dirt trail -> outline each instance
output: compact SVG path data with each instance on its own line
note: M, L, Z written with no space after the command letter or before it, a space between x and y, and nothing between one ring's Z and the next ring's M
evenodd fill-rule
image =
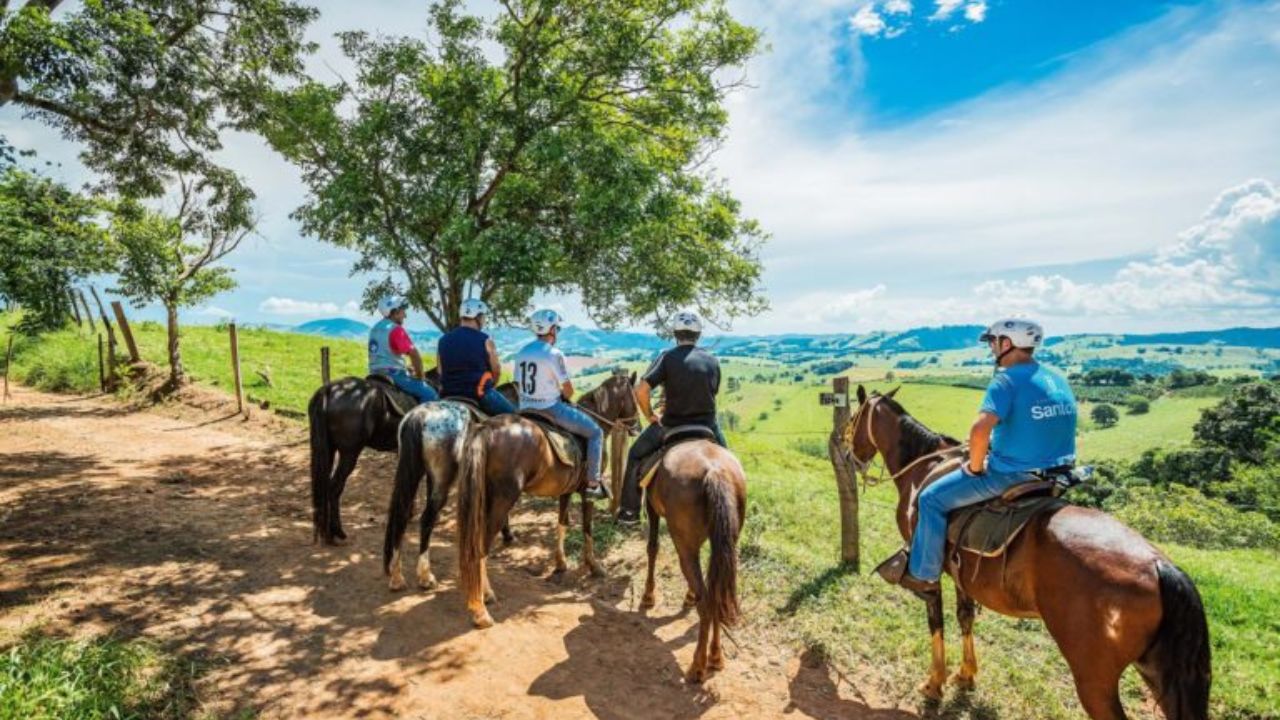
M679 612L684 585L670 564L664 567L658 608L644 615L634 609L643 571L639 540L629 540L604 559L610 578L593 582L574 572L560 585L546 579L554 514L525 506L513 521L520 540L491 561L491 577L500 600L493 610L498 626L473 632L455 586L452 523L437 531L433 561L442 586L434 592L389 593L379 559L392 456L367 453L343 500L352 545L339 549L320 548L309 541L305 435L297 424L252 421L187 410L131 411L108 399L55 396L15 387L15 397L0 410L0 638L37 623L53 631L146 636L208 668L196 685L204 710L218 716L252 710L262 717L599 718L911 718L914 713L870 707L848 683L836 683L830 670L746 632L726 647L728 667L700 688L681 681L696 641L696 614ZM662 553L669 562L673 554L665 536ZM412 550L405 564L412 579Z

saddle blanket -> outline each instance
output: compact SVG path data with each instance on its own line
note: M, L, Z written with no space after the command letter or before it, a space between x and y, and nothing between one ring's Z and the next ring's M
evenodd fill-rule
M1043 513L1056 511L1069 503L1061 498L1041 495L1022 498L1010 502L997 499L981 504L962 508L951 513L948 519L947 537L949 545L987 557L993 557L1001 555L1032 519Z

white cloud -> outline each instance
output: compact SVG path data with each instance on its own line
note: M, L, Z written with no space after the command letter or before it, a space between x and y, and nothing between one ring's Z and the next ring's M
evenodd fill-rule
M930 17L931 20L947 20L964 2L964 0L935 0L935 11Z
M850 27L855 33L873 37L878 35L884 31L886 27L883 17L877 12L872 4L867 4L859 8L849 21Z
M208 305L196 309L193 311L196 315L226 319L234 318L234 314L228 310L214 305Z
M887 0L883 6L884 12L888 14L901 14L908 15L912 14L913 6L911 0Z
M979 0L976 2L971 2L965 6L964 13L965 18L973 23L979 23L984 22L988 8L985 0Z
M874 287L841 293L821 292L807 294L788 302L786 306L778 309L780 315L804 323L848 322L861 319L866 308L883 296L888 289L884 284L879 284Z
M339 313L339 307L331 302L315 302L272 296L261 302L258 307L259 311L267 314L293 316L308 316L331 315Z

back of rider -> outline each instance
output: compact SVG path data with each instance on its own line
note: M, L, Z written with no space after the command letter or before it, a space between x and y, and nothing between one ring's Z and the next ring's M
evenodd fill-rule
M981 406L981 411L995 414L1000 419L992 434L988 463L990 471L1003 474L1047 469L1072 464L1075 460L1076 401L1067 381L1058 373L1035 362L1014 364L998 371L989 386Z
M475 328L460 326L441 336L437 347L438 361L443 369L441 375L441 397L461 397L475 400L482 396L486 388L482 386L486 375L491 371L486 343L490 336Z
M716 421L716 398L720 384L720 370L718 360L708 352L694 345L680 345L664 352L656 359L642 378L652 387L664 386L665 408L662 419L663 426L669 428L685 425L701 425L714 428Z

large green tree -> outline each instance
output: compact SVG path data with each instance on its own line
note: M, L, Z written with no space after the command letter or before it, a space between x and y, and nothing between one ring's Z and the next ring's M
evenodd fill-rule
M170 386L176 388L186 381L180 350L179 308L204 302L219 293L236 287L229 268L215 264L239 245L254 229L256 221L251 205L252 197L234 175L224 171L206 173L194 178L178 175L178 208L172 215L152 210L133 200L124 200L117 207L111 223L111 234L124 252L119 271L119 286L115 291L127 296L137 308L151 302L160 302L166 308Z
M196 172L220 146L220 130L238 125L253 109L264 86L301 71L301 57L309 48L302 37L305 27L317 11L290 0L91 0L54 12L63 0L0 1L0 104L15 104L83 146L82 160L108 183L129 196L158 196L165 192L173 171Z
M591 315L603 325L643 319L660 320L675 307L694 304L717 321L760 310L758 246L764 236L754 222L742 217L738 202L705 169L706 159L722 138L728 117L722 100L741 83L740 66L758 49L759 33L733 20L720 0L503 0L490 20L466 14L456 0L445 0L430 6L430 41L342 33L342 46L357 68L355 77L332 84L311 81L275 94L255 122L275 148L300 167L311 195L296 214L308 232L361 253L356 269L382 277L368 288L367 298L397 289L442 329L456 323L461 302L469 295L483 296L501 319L516 319L539 290L577 291Z
M31 329L49 329L65 323L71 312L71 292L74 284L90 275L113 270L116 255L108 237L95 221L102 208L97 200L74 191L59 183L10 165L0 173L0 297L25 309L24 324Z

